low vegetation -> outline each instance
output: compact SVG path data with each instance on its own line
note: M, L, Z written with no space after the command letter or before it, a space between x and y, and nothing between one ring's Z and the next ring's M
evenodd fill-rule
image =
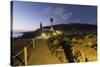
M57 56L62 63L65 63L70 62L71 58L72 60L72 62L81 62L96 61L97 59L97 39L95 34L80 34L82 35L78 34L77 33L78 36L75 35L77 34L63 35L65 34L61 35L57 35L59 36L49 38L48 43L49 48L51 51L53 55ZM61 42L65 42L65 46L64 47L65 47L67 48L63 48L63 47L63 43ZM70 56L73 58L68 57Z

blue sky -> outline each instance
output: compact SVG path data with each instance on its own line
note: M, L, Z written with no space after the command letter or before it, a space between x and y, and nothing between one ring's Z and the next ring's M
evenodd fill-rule
M62 4L46 3L42 3L30 2L18 1L14 1L13 4L13 31L21 32L32 31L33 31L39 28L40 26L40 22L44 23L43 24L43 26L48 26L50 25L50 21L49 20L51 17L54 18L54 24L61 24L76 23L80 23L95 24L97 23L97 7L95 6L76 5Z

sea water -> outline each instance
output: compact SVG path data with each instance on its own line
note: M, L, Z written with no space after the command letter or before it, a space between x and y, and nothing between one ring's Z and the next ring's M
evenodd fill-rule
M21 32L12 32L12 37L18 37L23 35L23 33Z

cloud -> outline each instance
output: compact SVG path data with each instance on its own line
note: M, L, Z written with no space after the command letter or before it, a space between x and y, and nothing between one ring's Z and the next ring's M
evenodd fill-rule
M42 14L48 14L52 16L57 16L61 18L63 20L67 20L71 18L72 14L72 12L70 12L66 11L63 7L47 7L41 10Z
M42 8L41 13L46 14L52 14L53 12L53 8L52 7L48 7L43 9Z
M76 19L76 23L79 23L80 21L80 19Z
M45 14L49 14L56 15L60 15L64 13L64 8L60 7L55 7L57 8L52 7L48 7L41 10L41 12Z
M60 7L59 7L55 9L54 12L55 15L62 15L64 13L64 9Z
M60 17L64 20L69 20L67 19L71 18L72 14L72 12L69 12L65 14Z

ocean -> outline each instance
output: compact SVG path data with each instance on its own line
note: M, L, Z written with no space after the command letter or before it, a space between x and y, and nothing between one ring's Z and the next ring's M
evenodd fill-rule
M12 37L18 37L23 35L23 33L19 32L13 32L12 35Z

